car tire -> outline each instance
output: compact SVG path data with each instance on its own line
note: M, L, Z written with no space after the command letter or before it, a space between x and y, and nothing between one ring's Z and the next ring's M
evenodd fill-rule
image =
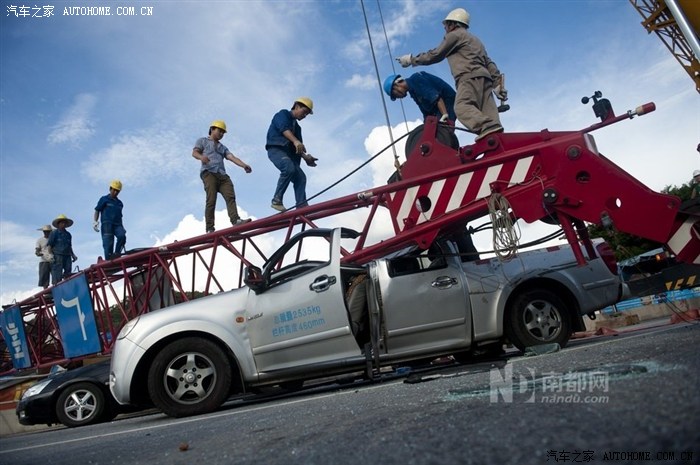
M209 413L221 406L228 396L232 379L232 370L226 355L215 343L201 338L191 337L175 341L166 346L155 356L148 375L148 392L155 406L168 415L174 417L181 417Z
M56 403L56 415L60 422L66 426L71 427L78 427L98 423L103 421L106 404L106 400L103 392L100 387L90 383L76 383L63 390L59 396Z
M533 289L522 293L513 300L505 316L505 333L511 343L521 350L531 346L554 343L558 343L562 348L566 345L572 333L572 328L570 316L562 299L555 293L546 289Z

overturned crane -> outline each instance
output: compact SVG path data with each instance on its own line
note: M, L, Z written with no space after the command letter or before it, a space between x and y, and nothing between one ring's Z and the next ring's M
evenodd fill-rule
M529 222L542 220L561 224L579 266L598 255L586 231L585 222L601 224L666 244L680 262L697 263L700 252L697 216L680 210L680 199L652 191L598 152L591 131L654 111L651 103L616 117L608 101L595 94L594 109L601 122L579 131L548 131L493 134L472 145L460 147L450 128L429 117L421 130L409 135L407 160L401 170L400 181L226 229L155 248L138 250L110 261L99 262L62 283L21 302L6 307L2 314L4 335L10 352L2 371L47 365L96 353L110 353L120 329L128 321L146 313L192 298L197 291L205 295L242 286L242 269L268 261L261 239L268 233L282 230L287 241L295 232L317 227L318 221L351 211L365 214L354 248L340 250L343 265L361 265L412 245L427 250L437 238L462 230L469 221L491 214L501 228L517 218ZM385 219L387 210L395 233L382 241L369 243L372 224ZM639 218L654 218L653 223Z

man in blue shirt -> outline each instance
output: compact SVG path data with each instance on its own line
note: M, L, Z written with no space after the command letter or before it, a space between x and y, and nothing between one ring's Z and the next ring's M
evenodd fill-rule
M205 206L205 223L206 233L214 232L215 223L214 218L217 196L218 192L222 195L226 203L228 216L233 226L248 223L251 219L241 219L238 213L234 188L232 181L225 171L224 160L228 160L240 167L247 173L252 173L252 168L236 156L224 145L220 141L226 133L226 123L221 120L215 120L210 125L208 137L202 137L197 140L191 156L201 161L200 176L203 182L206 195Z
M315 167L317 159L306 152L302 137L301 128L297 121L304 119L308 114L313 114L313 101L307 97L300 97L294 101L291 111L284 109L275 114L269 127L265 146L270 160L280 171L280 176L271 203L271 207L279 211L286 211L283 202L283 195L291 182L294 187L296 207L303 207L308 205L305 192L306 184L306 176L300 165L302 157L308 166Z
M73 225L73 221L65 215L61 214L51 223L55 229L49 234L47 245L49 249L49 254L53 254L54 260L51 272L53 286L71 275L71 270L72 262L77 261L78 257L73 253L72 244L72 235L65 229Z
M124 251L126 240L126 231L123 226L122 219L123 202L117 197L122 188L122 183L118 180L113 180L110 184L108 194L100 198L95 208L93 227L96 232L100 232L98 221L101 214L102 237L104 253L104 259L109 260L117 256L121 255ZM117 239L116 250L114 247L114 241L115 235Z
M426 72L418 72L406 78L396 74L388 76L384 82L384 90L391 99L403 98L408 94L417 104L424 118L431 115L438 117L442 123L450 119L453 123L456 119L454 107L456 92L448 83L438 77Z

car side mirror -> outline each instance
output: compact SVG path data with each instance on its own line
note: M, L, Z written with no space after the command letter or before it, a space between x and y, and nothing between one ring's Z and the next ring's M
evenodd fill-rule
M264 280L261 269L258 267L252 265L245 268L244 275L244 283L252 290L256 292L261 291L264 287Z

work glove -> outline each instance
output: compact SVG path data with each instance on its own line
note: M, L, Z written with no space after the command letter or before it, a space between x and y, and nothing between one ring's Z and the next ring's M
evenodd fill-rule
M441 123L447 122L449 117L448 114L443 114L440 119L439 122L443 122Z
M412 61L413 59L412 54L408 54L400 57L396 58L396 60L402 67L406 68L412 66Z
M93 228L95 232L99 232L99 225L98 221L94 221L93 224Z
M508 97L507 96L507 90L500 85L498 85L494 88L494 92L498 99L502 101L506 101Z
M303 143L302 142L298 142L294 144L296 154L297 154L301 155L306 153L306 149Z
M309 154L305 154L304 160L308 166L313 167L317 166L316 163L316 162L318 159L314 157Z

